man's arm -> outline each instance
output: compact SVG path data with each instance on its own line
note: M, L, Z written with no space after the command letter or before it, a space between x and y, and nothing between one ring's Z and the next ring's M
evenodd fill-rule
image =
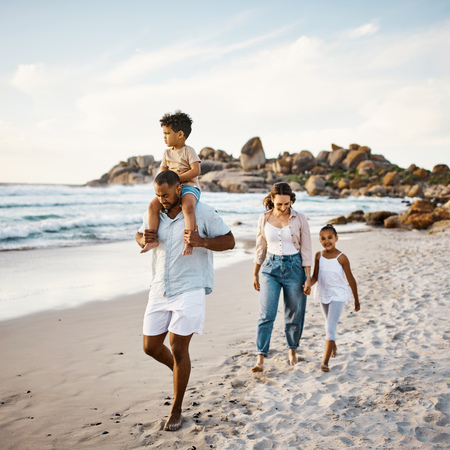
M202 247L212 251L223 251L233 249L235 245L235 240L233 235L231 231L224 235L219 236L212 238L204 238L200 237L198 231L192 231L184 230L184 242L194 247Z

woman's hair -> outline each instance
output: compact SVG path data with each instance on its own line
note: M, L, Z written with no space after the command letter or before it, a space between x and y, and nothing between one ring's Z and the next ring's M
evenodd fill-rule
M265 206L266 210L270 210L274 208L274 199L276 195L286 195L290 196L291 204L295 203L296 197L292 190L289 184L284 182L280 182L274 184L270 192L264 199L262 203Z
M336 236L337 236L337 232L333 225L329 224L326 225L321 229L319 235L322 231L331 230L334 234Z

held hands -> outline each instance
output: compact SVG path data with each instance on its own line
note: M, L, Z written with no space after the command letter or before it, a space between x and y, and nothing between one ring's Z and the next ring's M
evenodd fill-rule
M304 294L306 295L310 295L311 291L311 278L307 277L305 283L303 286Z

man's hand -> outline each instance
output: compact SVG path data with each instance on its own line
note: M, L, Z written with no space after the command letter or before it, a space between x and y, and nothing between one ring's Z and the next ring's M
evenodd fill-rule
M143 238L145 244L148 243L156 242L157 240L157 231L155 230L151 230L147 229L144 231Z
M193 247L204 247L205 239L200 237L198 230L192 231L188 230L184 230L184 234L183 239L185 244L191 245Z

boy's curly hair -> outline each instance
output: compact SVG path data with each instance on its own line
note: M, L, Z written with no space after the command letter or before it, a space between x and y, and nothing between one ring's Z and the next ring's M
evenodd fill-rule
M188 138L191 132L192 128L192 124L193 122L191 118L188 114L184 113L177 109L174 114L166 113L160 120L162 126L169 127L175 132L183 131L186 139Z

